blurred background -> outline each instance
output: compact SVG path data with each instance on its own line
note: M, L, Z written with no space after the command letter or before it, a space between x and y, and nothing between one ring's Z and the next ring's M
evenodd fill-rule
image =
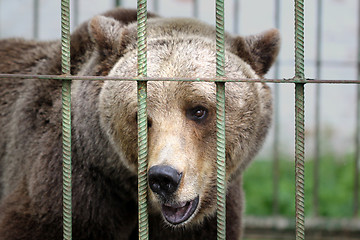
M360 239L359 201L359 157L357 152L359 145L356 139L359 134L359 112L358 87L353 84L306 84L305 89L305 122L306 132L305 201L307 232L308 239L352 239ZM294 84L270 84L273 90L275 108L272 128L261 152L245 174L244 188L246 192L247 238L288 239L293 238L295 208L294 163ZM312 79L339 80L358 80L359 36L359 0L314 0L305 2L305 77ZM294 2L289 0L227 0L225 4L225 29L232 34L248 35L256 34L271 28L280 28L282 45L278 61L268 74L266 78L287 79L294 77ZM33 38L41 40L54 40L60 38L60 1L30 0L0 0L0 38L14 37ZM215 0L149 0L147 9L165 17L194 17L211 24L215 25ZM82 22L118 5L129 8L136 8L136 0L71 0L71 25L73 30Z

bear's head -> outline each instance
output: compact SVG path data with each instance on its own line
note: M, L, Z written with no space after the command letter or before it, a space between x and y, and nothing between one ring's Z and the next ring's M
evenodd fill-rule
M160 212L167 223L172 226L186 226L190 223L201 223L205 217L215 214L216 203L216 87L214 82L149 81L148 86L148 173L151 210ZM177 77L192 78L197 77L216 78L216 57L215 28L193 19L174 19L152 18L148 20L147 59L147 76L156 78ZM272 108L270 90L264 83L243 83L227 82L226 87L226 179L229 183L242 172L261 146L271 121ZM115 168L125 167L137 174L137 84L133 81L105 81L101 89L99 108L101 125L118 156L115 160L109 160L105 163ZM98 16L89 21L89 28L92 39L96 45L96 49L82 74L94 74L93 69L99 59L117 59L106 75L120 77L137 77L137 36L135 23L126 25L109 17ZM251 78L260 78L269 70L279 50L279 34L277 30L271 30L262 34L243 38L226 34L225 39L225 65L226 77L238 79Z

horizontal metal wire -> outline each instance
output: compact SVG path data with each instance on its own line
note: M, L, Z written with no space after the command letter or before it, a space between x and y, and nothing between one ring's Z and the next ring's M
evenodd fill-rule
M36 75L14 74L0 74L0 79L5 78L31 79L48 80L52 79L55 80L98 80L102 81L107 80L130 81L177 81L214 82L250 82L273 83L304 83L309 84L313 83L328 84L360 84L360 80L335 80L313 79L298 80L293 78L287 79L251 79L241 78L237 79L231 78L223 78L219 77L211 78L181 78L177 77L169 78L138 77L127 77L105 76L76 76L54 75Z

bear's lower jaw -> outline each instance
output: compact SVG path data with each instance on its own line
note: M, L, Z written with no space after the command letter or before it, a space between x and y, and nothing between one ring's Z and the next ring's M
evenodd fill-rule
M196 198L190 201L176 204L162 204L162 213L167 222L168 222L172 225L177 225L183 223L189 219L194 213L197 208L199 201L199 196L196 197Z

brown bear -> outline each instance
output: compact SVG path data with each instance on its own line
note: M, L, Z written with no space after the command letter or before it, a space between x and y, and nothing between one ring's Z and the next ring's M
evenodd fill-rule
M216 107L215 82L198 82L148 81L148 142L149 210L149 239L216 239ZM73 80L72 85L72 138L73 192L72 202L73 212L73 239L137 239L137 114L136 81L97 81ZM62 239L62 154L61 111L61 80L10 79L0 79L0 178L0 240L29 239ZM271 121L272 107L270 89L265 83L242 83L228 82L226 86L226 123L227 239L233 240L241 237L241 218L243 206L243 197L241 185L242 173L262 144ZM71 36L71 74L80 76L89 75L127 77L137 77L136 10L114 9L83 24ZM205 77L212 78L216 76L215 29L211 26L192 19L166 19L149 14L148 27L148 77ZM279 35L276 29L259 35L246 37L225 35L226 51L225 62L226 76L232 78L261 78L268 71L279 50ZM16 39L0 40L0 73L44 74L61 75L60 41L45 42Z

